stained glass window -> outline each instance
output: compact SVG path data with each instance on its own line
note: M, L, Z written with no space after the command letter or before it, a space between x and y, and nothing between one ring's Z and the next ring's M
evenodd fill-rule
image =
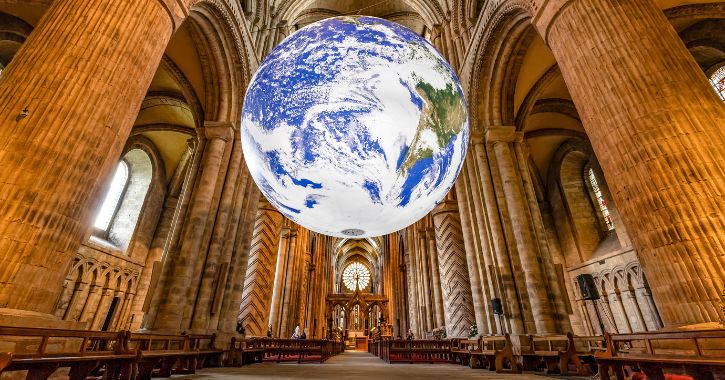
M358 261L347 266L343 272L343 282L348 289L352 291L359 289L365 289L368 285L370 281L370 273L367 267Z
M123 161L121 161L118 166L115 173L110 187L95 221L94 227L103 231L107 231L116 212L120 200L128 180L128 165Z
M614 225L610 214L597 180L594 172L591 167L588 171L589 180L601 213L604 220L609 231L614 230Z
M725 65L716 70L711 76L710 79L711 84L720 97L721 99L725 101Z

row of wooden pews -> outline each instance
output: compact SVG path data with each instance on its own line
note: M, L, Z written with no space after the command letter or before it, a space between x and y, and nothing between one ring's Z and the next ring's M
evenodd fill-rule
M368 345L368 351L379 357L389 363L452 363L451 341L445 340L416 340L384 339L371 342Z
M331 356L343 351L343 343L318 340L260 339L244 339L232 338L226 349L216 347L216 336L197 334L165 335L146 333L86 331L34 328L0 327L0 373L19 371L27 371L25 377L29 380L45 380L61 368L68 370L60 373L72 380L85 380L91 378L130 380L147 380L153 377L169 377L174 374L194 374L198 369L220 366L239 366L267 360L304 362L311 361L323 362Z
M725 329L642 333L583 337L570 334L553 336L484 336L477 339L457 339L446 341L414 340L410 341L394 340L379 340L371 343L368 351L388 362L427 363L447 362L457 363L475 368L484 368L501 373L520 373L524 371L543 371L548 374L588 376L598 370L601 379L606 380L614 377L618 380L635 379L661 380L672 378L715 380L725 379Z
M605 334L606 340L606 350L596 355L596 361L599 368L599 373L602 380L610 379L610 373L619 380L635 377L635 373L642 373L650 380L666 380L666 374L684 376L698 380L706 380L725 379L725 330L716 330L683 331L673 332L657 332L616 335Z
M338 354L344 351L344 343L340 342L325 340L310 340L270 339L259 339L254 342L254 347L259 349L263 352L262 357L262 361L281 362L292 362L303 363L310 362L323 363L330 357Z

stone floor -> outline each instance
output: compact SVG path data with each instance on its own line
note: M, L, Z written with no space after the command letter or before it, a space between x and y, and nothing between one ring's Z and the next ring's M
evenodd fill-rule
M216 368L200 370L196 375L180 376L174 376L174 380L189 379L216 379L220 380L237 379L242 376L246 379L374 379L380 380L395 379L434 379L438 380L459 379L498 379L521 380L543 380L547 378L534 374L509 375L492 373L487 370L474 370L459 365L441 364L389 364L366 352L348 351L330 359L324 364L288 364L265 363L246 366L239 368Z

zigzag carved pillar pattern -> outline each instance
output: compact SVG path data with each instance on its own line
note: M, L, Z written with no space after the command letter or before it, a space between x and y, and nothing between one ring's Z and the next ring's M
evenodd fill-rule
M276 264L277 252L283 218L281 214L263 199L258 210L252 237L247 273L245 280L242 301L240 308L240 316L247 335L264 336L267 330L268 313L270 309L271 296L274 279L274 272Z
M447 337L467 337L471 326L475 322L475 318L470 281L464 245L460 217L457 203L449 194L448 198L439 204L432 212L433 221L435 226L436 239L443 295L443 300L446 323Z

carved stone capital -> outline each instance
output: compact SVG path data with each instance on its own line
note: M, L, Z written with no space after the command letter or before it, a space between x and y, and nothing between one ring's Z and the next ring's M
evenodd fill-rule
M458 205L457 201L450 199L446 199L438 204L431 212L434 217L439 214L443 213L456 212L458 211Z
M470 130L470 141L471 145L480 145L485 143L485 132L480 129Z
M489 143L493 144L501 142L504 143L509 143L517 141L520 137L518 135L514 126L491 126L486 129L485 134L485 140Z
M228 122L214 122L208 121L204 123L204 133L206 138L210 140L213 139L220 139L226 142L231 141L234 136L234 132L233 125Z

